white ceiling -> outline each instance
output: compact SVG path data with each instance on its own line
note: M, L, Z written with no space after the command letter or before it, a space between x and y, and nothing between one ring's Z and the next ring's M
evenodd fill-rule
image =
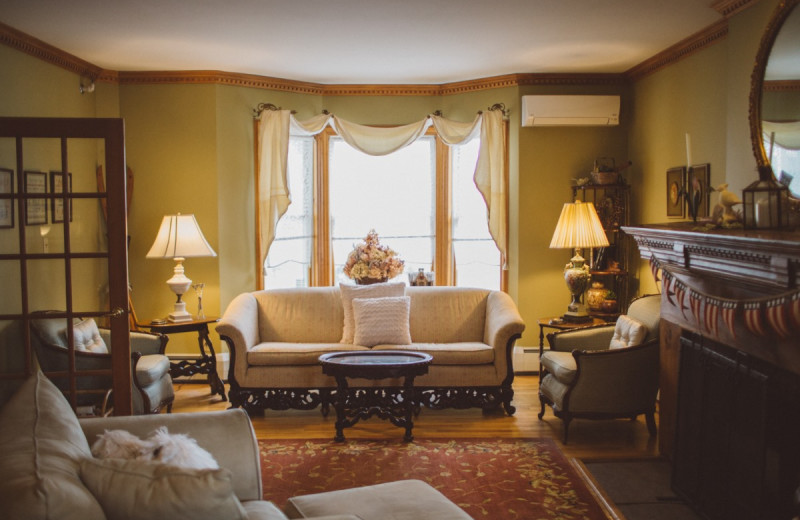
M129 71L164 70L220 70L327 84L436 84L516 73L621 73L722 18L710 5L712 0L233 0L1 0L0 21L102 68Z

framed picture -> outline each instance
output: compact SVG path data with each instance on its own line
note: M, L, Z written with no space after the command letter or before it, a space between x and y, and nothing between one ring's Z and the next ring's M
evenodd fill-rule
M25 225L38 225L47 224L47 202L46 198L29 198L25 200ZM24 171L25 181L25 194L45 194L47 191L47 176L44 172Z
M709 187L710 181L710 163L691 166L688 172L688 176L686 185L688 208L692 212L692 205L696 205L696 214L690 216L694 218L708 217L710 214L710 191Z
M51 219L52 223L64 223L64 200L58 196L51 199ZM65 178L63 172L57 171L50 171L50 192L53 194L60 194L64 192ZM67 192L72 192L72 174L67 172L66 181L66 188ZM70 223L73 219L72 208L72 201L70 198L69 205L69 211Z
M683 199L683 188L685 181L686 168L682 166L668 169L666 174L667 216L673 218L685 218L685 213Z
M0 228L14 228L14 203L12 198L4 198L0 200ZM0 168L0 195L13 194L14 190L14 173L12 169Z

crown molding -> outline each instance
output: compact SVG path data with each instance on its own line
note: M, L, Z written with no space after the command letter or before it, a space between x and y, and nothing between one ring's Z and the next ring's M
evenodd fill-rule
M761 0L716 0L709 6L727 18L757 4Z
M4 24L0 21L0 43L77 74L102 82L116 83L121 85L170 84L218 84L313 95L330 96L446 96L509 87L534 86L619 85L642 78L714 43L727 35L727 20L722 20L688 38L621 74L539 73L519 73L440 84L385 84L323 84L233 72L205 70L183 71L117 71L104 69ZM736 6L739 11L761 0L718 0L715 5L724 4L726 9Z
M769 80L763 82L762 88L764 91L775 92L795 92L800 91L800 80Z
M635 82L663 68L706 48L727 36L728 32L728 19L724 19L683 40L634 67L628 70L624 75L629 79Z
M112 81L116 73L101 68L18 30L0 22L0 43L79 75L89 77L96 81Z

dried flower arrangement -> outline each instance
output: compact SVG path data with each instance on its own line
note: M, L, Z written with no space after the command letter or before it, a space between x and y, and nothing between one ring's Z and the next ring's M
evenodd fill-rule
M344 274L360 284L375 283L385 281L402 273L404 268L404 261L399 258L396 252L387 246L381 245L377 234L373 228L367 235L363 244L357 244L348 256L344 269Z

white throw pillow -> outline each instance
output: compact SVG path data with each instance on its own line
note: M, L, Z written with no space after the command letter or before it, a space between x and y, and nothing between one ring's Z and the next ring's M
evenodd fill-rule
M410 303L410 297L406 296L399 297L366 298L355 298L352 302L355 322L354 343L358 345L370 347L381 344L407 345L411 343L409 323Z
M87 458L81 462L81 479L97 500L108 518L117 520L184 519L190 520L243 519L248 516L234 493L231 472L226 469L186 469L154 462L132 460Z
M97 353L108 353L108 349L100 334L96 322L90 318L82 321L74 325L73 330L74 341L76 350ZM65 328L64 334L66 339L67 332Z
M395 282L393 283L382 283L362 286L354 285L340 284L340 291L344 314L343 333L340 343L352 344L354 341L355 321L354 323L352 300L356 298L368 298L391 297L403 296L405 292L405 284L401 282Z
M610 343L609 349L625 348L640 345L646 337L648 331L645 325L638 321L625 315L621 315L617 320L614 333Z

